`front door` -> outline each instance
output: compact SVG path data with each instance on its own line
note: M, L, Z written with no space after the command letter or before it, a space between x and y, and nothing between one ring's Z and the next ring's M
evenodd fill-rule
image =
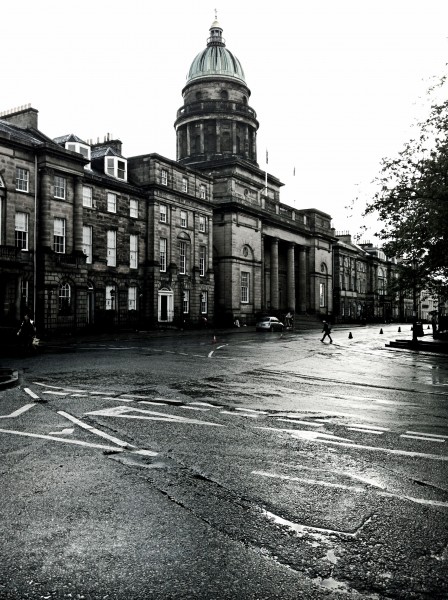
M174 317L173 304L173 292L166 288L164 288L159 291L158 298L158 322L172 322Z

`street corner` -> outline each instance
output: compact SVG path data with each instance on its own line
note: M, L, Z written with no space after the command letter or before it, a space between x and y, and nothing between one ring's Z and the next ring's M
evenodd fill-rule
M14 369L6 368L0 368L0 390L8 388L17 386L19 382L18 371Z

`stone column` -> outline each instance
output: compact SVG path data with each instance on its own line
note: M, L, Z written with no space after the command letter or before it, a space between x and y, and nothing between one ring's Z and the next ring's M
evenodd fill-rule
M266 293L265 276L265 236L263 233L261 236L261 295L261 310L265 309L267 305Z
M200 153L203 154L204 154L205 150L204 135L204 122L201 122L200 125Z
M76 252L83 252L83 181L81 177L75 177L74 188L73 215L73 250Z
M287 307L293 314L295 311L295 248L295 244L291 243L288 248L287 263Z
M307 284L306 251L306 247L300 247L299 250L299 308L300 313L305 313L307 309Z
M187 148L186 149L186 153L187 157L190 157L191 155L191 140L190 129L191 125L187 125L186 130L186 144Z
M271 310L278 310L279 306L279 287L278 264L278 238L273 238L271 242L271 278L270 282L271 286Z

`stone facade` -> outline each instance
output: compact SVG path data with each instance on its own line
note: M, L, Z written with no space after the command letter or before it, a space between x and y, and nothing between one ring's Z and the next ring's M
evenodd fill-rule
M126 159L121 156L121 141L107 140L101 144L87 144L73 135L50 140L37 129L36 110L29 108L1 116L0 124L0 319L3 324L17 324L25 312L33 313L40 332L73 331L93 327L107 329L163 326L174 324L181 326L196 325L204 319L213 321L214 295L212 207L210 201L212 186L210 178L155 154ZM21 113L25 118L29 112L34 119L32 127L17 124Z

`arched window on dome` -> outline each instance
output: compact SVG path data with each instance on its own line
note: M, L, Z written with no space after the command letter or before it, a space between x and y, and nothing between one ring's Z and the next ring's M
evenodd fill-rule
M230 131L223 131L222 133L221 146L221 151L224 152L232 152L232 144L231 135Z
M228 91L226 90L221 90L220 95L221 99L224 100L228 100L229 96Z

